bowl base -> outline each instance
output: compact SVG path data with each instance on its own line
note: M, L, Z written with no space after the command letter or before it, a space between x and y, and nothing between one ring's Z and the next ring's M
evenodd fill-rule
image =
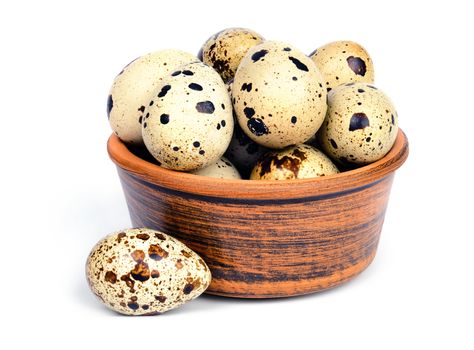
M344 271L339 272L326 278L320 278L303 281L296 281L281 282L277 284L271 283L261 283L261 286L253 284L250 290L245 290L245 285L239 285L232 282L223 281L213 282L218 286L211 285L205 292L205 294L229 298L250 299L272 299L294 297L302 296L322 292L335 288L348 282L355 278L360 274L371 264L375 257L376 249L364 260L360 261L355 265ZM251 291L259 290L259 293L252 293Z

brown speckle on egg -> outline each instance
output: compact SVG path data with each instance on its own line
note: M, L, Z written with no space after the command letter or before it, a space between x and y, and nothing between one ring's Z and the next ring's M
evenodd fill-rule
M158 295L160 296L155 296L155 299L161 303L164 303L166 300L167 299L166 296Z
M106 281L113 284L116 283L117 279L117 277L115 273L111 271L107 271L105 275L105 281Z
M184 288L183 289L183 293L186 294L190 294L191 292L194 288L193 284L186 284Z
M178 270L182 268L183 268L183 264L181 260L182 259L178 259L175 265Z
M133 302L129 302L127 305L130 309L135 310L137 310L139 307L138 303L131 301Z
M166 238L164 234L157 232L155 232L154 236L160 240L166 240Z
M120 232L119 234L118 232L116 239L117 243L121 243L121 240L126 237L126 233L124 232Z
M251 58L254 63L258 61L264 57L268 54L268 50L264 49L260 49L259 51L254 52L251 56Z
M135 291L134 287L135 283L130 277L130 271L128 274L121 276L120 280L124 282L125 282L126 286L130 289L130 293L134 293Z
M149 246L148 253L150 258L154 260L160 260L168 257L168 252L161 247L161 246L157 244L153 244Z
M365 128L371 125L369 119L365 113L354 113L351 118L349 122L349 131L353 131Z
M145 257L145 253L141 250L136 250L132 252L131 255L134 261L139 262L143 261Z
M161 98L165 97L168 92L171 88L171 86L169 85L164 85L161 89L157 96L157 97Z
M269 133L269 130L265 123L264 123L262 119L258 118L252 118L248 120L247 125L249 130L256 136L260 136L265 135Z
M140 239L145 241L149 239L150 236L149 235L144 233L139 233L141 234L137 234L136 237Z
M188 258L192 255L190 253L185 250L181 250L181 254L185 257Z
M137 281L143 282L149 279L150 277L150 271L147 263L146 263L142 261L138 262L130 273L133 279Z
M350 56L346 59L348 64L351 69L356 75L365 76L366 70L366 65L364 60L359 57Z

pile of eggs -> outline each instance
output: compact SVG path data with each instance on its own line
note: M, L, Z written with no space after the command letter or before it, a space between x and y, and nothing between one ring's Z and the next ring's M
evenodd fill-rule
M363 47L352 41L339 41L326 44L307 55L291 45L275 41L267 41L252 29L230 28L217 33L205 42L197 56L179 50L164 50L141 56L126 66L115 79L109 94L107 110L110 124L115 134L125 143L137 147L145 147L157 164L165 168L211 177L258 180L265 179L279 180L325 176L373 162L386 155L395 142L398 129L397 114L391 101L382 91L373 86L374 74L372 59Z

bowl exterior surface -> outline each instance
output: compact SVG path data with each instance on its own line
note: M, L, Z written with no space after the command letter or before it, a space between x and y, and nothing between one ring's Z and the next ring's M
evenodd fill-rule
M287 200L250 200L202 196L170 190L145 181L119 168L119 172L134 227L146 227L170 233L202 256L210 268L213 278L208 293L226 296L255 298L282 297L304 294L331 288L353 277L367 267L374 258L383 222L393 177L389 176L366 187L327 195Z
M401 166L408 156L408 142L403 132L399 131L396 143L388 155L381 160L364 167L324 178L281 181L218 180L211 178L171 171L150 163L133 155L118 138L112 135L108 144L108 151L118 170L132 222L134 227L147 227L165 232L179 239L203 258L211 270L213 280L206 293L231 297L252 298L269 298L293 296L320 291L331 288L351 279L365 269L374 258L379 240L395 171Z

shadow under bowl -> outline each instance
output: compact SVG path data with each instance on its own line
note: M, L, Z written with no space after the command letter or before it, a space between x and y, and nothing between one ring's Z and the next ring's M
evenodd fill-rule
M135 156L115 134L108 139L108 153L117 167L132 221L133 227L146 227L169 233L180 240L203 257L212 272L212 282L206 293L230 297L251 298L285 297L311 293L331 288L351 279L365 269L375 256L395 172L404 162L408 155L408 141L403 131L399 130L395 144L387 155L378 161L360 168L325 177L280 181L263 180L257 181L244 180L216 179L166 169Z

